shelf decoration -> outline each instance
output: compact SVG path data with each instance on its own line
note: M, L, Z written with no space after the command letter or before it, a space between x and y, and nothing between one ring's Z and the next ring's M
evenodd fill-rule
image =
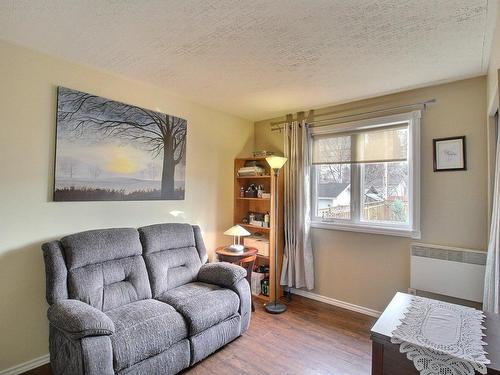
M283 289L276 281L275 274L280 275L283 250L283 218L282 214L283 190L283 174L276 176L269 165L263 157L250 157L248 158L237 158L234 162L234 224L245 228L251 235L244 238L244 245L258 249L254 272L256 277L260 275L256 269L267 270L261 273L259 280L255 280L253 295L267 302L273 301L276 294L280 298L283 294ZM243 168L260 168L252 175L239 176ZM274 207L274 196L279 205Z

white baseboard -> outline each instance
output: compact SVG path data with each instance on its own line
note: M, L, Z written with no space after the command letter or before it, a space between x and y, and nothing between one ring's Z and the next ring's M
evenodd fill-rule
M50 358L49 354L47 354L31 360L25 362L3 370L0 370L0 375L18 375L30 370L34 369L50 362Z
M381 312L376 310L342 301L300 289L291 288L290 290L292 294L296 294L308 298L322 302L338 307L353 311L370 316L375 317L379 317L381 314Z

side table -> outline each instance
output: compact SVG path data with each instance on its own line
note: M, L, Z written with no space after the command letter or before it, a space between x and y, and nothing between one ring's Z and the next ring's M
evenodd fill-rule
M372 375L419 375L419 372L405 354L400 353L398 345L391 342L392 332L396 329L410 304L411 297L410 295L398 292L379 318L371 330L372 350ZM492 362L487 367L487 375L500 375L500 316L496 314L485 313L486 317L484 325L487 329L483 332L487 335L482 339L487 343L486 349L488 352L487 358Z

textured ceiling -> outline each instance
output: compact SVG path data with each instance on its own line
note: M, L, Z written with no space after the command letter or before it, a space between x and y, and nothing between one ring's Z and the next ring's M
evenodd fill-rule
M488 0L391 0L381 1L359 0L262 0L244 1L218 0L107 0L70 1L66 0L0 0L0 38L76 62L96 67L159 86L175 94L196 102L252 120L268 118L296 109L316 108L328 104L484 73L489 56Z

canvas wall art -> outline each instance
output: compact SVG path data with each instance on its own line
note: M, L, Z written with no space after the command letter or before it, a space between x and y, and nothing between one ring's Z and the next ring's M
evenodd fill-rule
M54 201L104 201L127 200L183 200L185 195L186 144L187 120L178 117L118 102L94 95L59 86L57 98L57 131L54 194Z

